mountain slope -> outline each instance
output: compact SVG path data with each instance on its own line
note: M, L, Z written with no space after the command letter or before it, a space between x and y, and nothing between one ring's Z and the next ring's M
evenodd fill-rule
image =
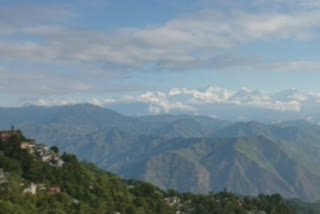
M183 191L191 191L201 193L222 190L226 188L231 191L247 195L256 195L260 193L280 193L287 197L298 197L305 200L319 200L320 156L320 127L305 121L292 121L275 124L265 124L257 122L246 122L232 123L207 117L184 115L165 115L141 117L127 117L110 110L90 105L76 105L45 108L41 107L30 107L11 109L0 109L0 128L6 128L14 125L26 132L27 136L36 138L38 142L51 146L56 144L63 151L76 154L82 160L87 160L96 164L100 167L117 173L126 178L135 178L151 182L163 188L173 188Z
M189 191L205 193L211 191L220 191L225 188L239 194L246 195L257 195L261 193L269 193L267 194L280 193L286 197L299 197L305 200L315 200L320 198L320 191L319 187L320 176L293 159L276 143L263 137L247 137L245 138L223 139L218 140L206 139L181 139L170 140L159 143L155 146L146 146L143 153L137 152L126 155L126 160L118 160L115 166L111 161L111 170L116 172L123 176L146 180L164 188L170 188L177 189L181 191Z
M79 163L75 155L64 154L60 156L58 147L48 148L24 137L20 131L11 130L0 133L0 213L11 214L48 213L63 214L83 214L89 213L96 214L111 214L116 213L131 214L148 213L170 214L177 213L194 214L199 213L208 214L213 212L222 214L233 213L265 213L271 210L284 214L296 214L279 195L262 195L257 198L239 197L233 194L225 192L203 196L204 195L183 194L173 191L166 192L150 184L132 180L124 181L112 174L103 171L88 163Z

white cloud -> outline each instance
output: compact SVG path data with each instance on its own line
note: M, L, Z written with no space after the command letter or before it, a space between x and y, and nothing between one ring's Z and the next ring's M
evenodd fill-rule
M178 88L170 89L169 96L189 95L193 98L189 100L189 102L194 104L201 103L222 103L228 100L234 93L235 92L225 89L213 87L209 87L205 92L201 92L197 90L189 90L185 88L180 89Z
M170 91L168 96L175 96L188 95L190 96L187 102L188 103L198 106L206 104L223 104L236 105L250 107L261 108L268 109L276 111L293 111L297 112L301 110L301 102L308 100L306 98L302 100L302 94L288 94L286 98L289 100L285 101L273 99L271 94L257 90L252 90L244 88L240 90L236 91L214 87L210 86L207 90L203 92L196 90L188 90L184 88L180 89L175 88Z
M193 107L187 104L181 103L183 102L177 102L169 100L167 95L165 93L159 92L156 93L152 92L147 92L137 97L127 97L122 100L119 101L121 102L132 103L141 102L139 103L144 103L149 105L149 112L153 114L166 113L168 113L174 111L183 111L190 112L194 111Z
M314 107L320 105L320 97L319 93L305 92L301 92L291 89L272 93L256 90L252 90L245 88L238 90L230 90L222 88L217 88L212 86L203 91L194 89L178 88L174 88L167 93L159 92L147 92L140 95L115 98L65 99L53 99L49 98L29 101L30 100L24 101L27 103L32 103L38 105L50 106L51 105L66 105L80 103L90 103L95 105L108 107L114 105L128 105L128 109L132 103L144 104L148 106L149 113L153 114L157 114L175 112L187 112L200 113L199 110L203 107L213 107L221 105L224 106L232 106L236 108L247 108L250 112L250 109L260 109L269 110L275 112L288 112L297 113L302 111L305 107L310 105Z
M12 33L17 40L11 41L4 39L0 40L0 57L9 60L22 60L40 63L68 64L81 66L88 63L108 65L110 67L119 66L125 70L131 69L135 70L150 66L156 70L189 70L196 69L213 70L236 66L246 66L255 69L262 66L258 59L254 57L236 56L232 54L219 55L219 50L229 50L233 47L259 40L286 39L307 39L315 35L314 29L320 26L320 10L308 10L304 9L297 10L290 10L286 13L279 11L264 11L257 13L248 12L249 10L245 9L223 13L213 10L209 10L187 15L170 20L162 25L150 26L143 28L130 28L120 29L111 33L99 32L86 32L76 29L70 29L56 23L52 25L35 22L32 18L24 23L23 27L14 27L9 29L4 23L0 24L1 31L5 34ZM298 70L303 68L307 70L319 69L319 63L304 61L272 64L269 69L287 69ZM64 10L47 11L46 19L53 19L54 15L60 14L64 17L72 16L72 12ZM28 13L23 12L19 20L24 18L23 14L33 13L37 14L41 12L29 9ZM37 40L28 40L26 36L40 38ZM260 7L267 4L260 1ZM7 17L12 17L12 14L5 13ZM314 5L311 0L307 5Z

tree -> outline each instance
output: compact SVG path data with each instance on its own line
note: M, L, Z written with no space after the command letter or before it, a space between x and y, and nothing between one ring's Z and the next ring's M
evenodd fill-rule
M53 146L49 149L52 151L57 154L59 154L59 150L57 146Z

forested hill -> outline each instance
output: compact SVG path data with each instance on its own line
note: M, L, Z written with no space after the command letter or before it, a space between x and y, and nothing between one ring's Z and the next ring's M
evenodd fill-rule
M172 190L164 191L148 183L140 182L132 180L128 181L122 180L113 174L105 172L88 163L80 163L74 155L64 154L60 155L57 147L48 148L24 137L20 131L0 131L0 214L64 214L80 213L87 214L152 214L156 213L163 214L184 213L188 214L225 213L236 213L240 214L251 213L271 213L294 214L280 195L252 197L240 197L225 191L217 194L199 195L185 193L181 194Z

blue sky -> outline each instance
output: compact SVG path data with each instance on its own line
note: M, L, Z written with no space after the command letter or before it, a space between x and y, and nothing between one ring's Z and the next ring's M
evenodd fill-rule
M48 1L32 0L24 1L2 0L0 9L0 106L16 106L28 103L48 105L109 100L125 100L130 96L137 98L148 92L168 94L172 89L181 88L192 90L205 91L212 86L231 91L237 91L246 88L272 93L290 88L298 89L304 93L320 93L320 0L200 0L196 1L186 0L171 1L163 0L142 0L138 1L124 0L98 0Z

